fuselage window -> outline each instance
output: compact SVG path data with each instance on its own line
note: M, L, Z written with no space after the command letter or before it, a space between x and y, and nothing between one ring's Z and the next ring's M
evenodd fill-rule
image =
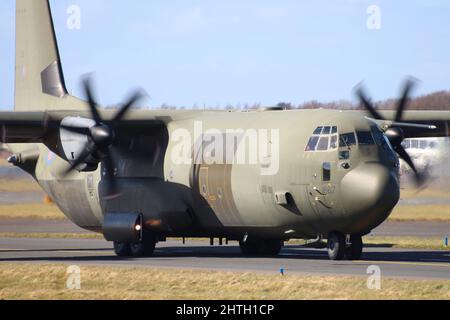
M373 138L371 132L365 131L359 131L358 133L357 131L358 143L361 145L374 145L375 143L374 139Z
M329 135L331 131L331 127L324 127L322 134L325 135Z
M340 147L349 147L353 145L356 145L356 138L354 133L347 133L345 134L341 134L340 137Z
M328 182L326 181L331 181L331 164L329 162L325 162L324 164L323 162L323 181Z

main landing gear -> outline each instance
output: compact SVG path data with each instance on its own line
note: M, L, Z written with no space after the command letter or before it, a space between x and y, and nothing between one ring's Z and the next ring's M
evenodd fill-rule
M239 243L242 254L249 256L277 256L280 252L283 245L283 241L276 239L261 239L250 238L240 241Z
M118 257L151 257L153 254L156 246L157 240L156 242L156 237L149 235L151 236L145 236L141 242L133 243L118 242L114 242L114 251Z
M362 237L358 235L354 235L346 236L344 234L337 232L333 232L329 234L328 241L328 246L327 244L329 258L332 260L360 260L363 250L363 246Z

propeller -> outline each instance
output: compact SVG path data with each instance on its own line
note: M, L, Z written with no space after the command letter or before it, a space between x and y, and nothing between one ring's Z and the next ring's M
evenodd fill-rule
M422 187L426 179L425 174L419 171L410 156L404 148L402 144L405 138L404 132L401 126L408 126L408 124L404 124L402 123L404 111L406 110L410 94L417 82L412 78L406 80L403 88L401 97L397 104L396 112L394 120L389 127L385 130L385 134L391 143L398 156L408 164L415 174L415 180L418 187ZM362 85L359 85L355 92L364 107L374 119L385 121L387 124L389 121L382 116L377 110L368 97ZM428 127L429 129L433 129L432 127Z
M71 163L70 167L63 172L64 175L68 175L82 164L93 160L96 162L102 162L104 169L104 174L106 178L106 196L110 198L117 196L119 193L115 176L115 160L111 149L115 141L115 129L121 122L128 112L143 96L142 91L136 91L120 109L115 115L112 120L107 122L103 120L99 112L99 108L93 93L91 77L87 77L83 82L83 87L87 100L91 115L96 124L89 128L83 128L65 125L61 125L62 128L70 132L87 136L88 141L85 145L81 154Z

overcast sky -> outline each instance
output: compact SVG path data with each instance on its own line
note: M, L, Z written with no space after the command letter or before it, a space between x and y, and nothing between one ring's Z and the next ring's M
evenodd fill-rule
M153 97L147 104L158 107L163 103L179 106L223 106L258 102L264 105L272 105L282 101L297 103L313 100L325 101L343 99L353 99L352 88L363 79L376 100L397 95L401 80L409 74L422 80L418 94L439 90L450 90L450 1L444 0L322 0L316 1L281 0L277 1L255 0L164 0L151 1L145 0L51 0L68 89L79 95L80 75L95 71L101 103L105 105L121 102L128 91L137 86L142 87ZM11 109L13 105L14 77L14 0L0 0L0 109ZM76 4L81 10L81 29L70 30L67 26L67 8ZM367 13L369 5L377 5L381 14L380 30L368 28L367 23L373 27L376 15Z

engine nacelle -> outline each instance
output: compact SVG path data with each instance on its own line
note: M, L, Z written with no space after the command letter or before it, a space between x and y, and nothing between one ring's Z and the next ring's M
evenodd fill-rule
M76 117L67 117L62 120L61 124L60 135L60 141L64 154L65 158L72 164L85 150L86 145L88 142L88 136L84 134L76 133L65 129L64 126L89 129L95 126L95 121L86 118ZM80 165L77 169L80 171L91 171L96 170L99 161L91 157L86 160L86 163Z

